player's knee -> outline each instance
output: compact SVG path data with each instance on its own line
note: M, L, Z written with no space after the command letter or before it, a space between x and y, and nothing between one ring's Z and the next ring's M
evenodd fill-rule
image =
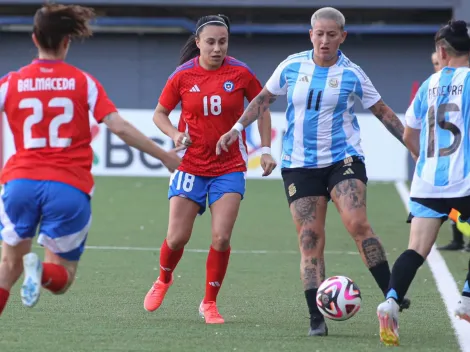
M190 236L190 234L188 235L184 233L173 232L167 234L167 238L166 239L168 247L173 251L178 250L182 248L188 243Z
M367 219L363 218L357 218L351 217L351 218L347 220L344 224L347 230L355 239L359 239L363 238L368 237L371 235L371 227Z
M213 231L212 236L212 246L215 250L219 251L223 251L227 250L230 246L231 231L223 230L219 230L217 231Z
M302 255L307 256L316 255L323 252L325 245L325 234L324 230L320 230L313 228L310 226L302 226L298 234L299 244L299 248Z
M21 275L23 267L22 262L22 258L18 256L11 256L7 254L3 255L1 261L1 265L10 273L12 277L16 277L17 278Z

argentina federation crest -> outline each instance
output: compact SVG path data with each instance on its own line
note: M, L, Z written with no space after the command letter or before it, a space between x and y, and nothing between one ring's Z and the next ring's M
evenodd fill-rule
M226 92L230 92L233 91L234 87L234 83L231 81L226 81L225 83L224 81L223 87Z

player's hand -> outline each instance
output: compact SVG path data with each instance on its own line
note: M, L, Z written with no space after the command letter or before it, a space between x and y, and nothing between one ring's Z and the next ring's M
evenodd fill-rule
M419 157L414 154L412 152L411 155L414 161L417 162L418 158Z
M228 147L233 144L233 143L239 139L239 133L236 129L231 129L230 131L221 136L216 146L216 155L220 155L222 152L222 150L226 152L230 151L229 150Z
M173 140L176 148L183 146L184 148L189 147L192 143L192 142L188 134L183 132L179 132L174 136Z
M175 148L167 152L166 158L161 162L166 166L168 170L172 173L178 168L181 163L182 159L178 156L178 152L187 148L184 144L180 146Z
M277 164L272 155L268 154L262 154L261 156L260 163L263 170L264 171L262 175L263 177L268 176L272 173L272 171L276 168Z

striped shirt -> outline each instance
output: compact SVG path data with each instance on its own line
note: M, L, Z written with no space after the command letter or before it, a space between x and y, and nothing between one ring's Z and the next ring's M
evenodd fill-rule
M440 71L432 75L421 85L415 98L406 113L406 125L414 129L420 129L420 153L414 175L411 190L411 197L424 198L448 198L461 197L470 195L470 142L469 138L470 124L470 69L466 67L456 68L445 67Z
M363 158L363 151L361 147L360 128L354 112L355 97L359 98L364 108L368 109L379 101L381 97L367 76L360 67L353 63L339 50L339 60L332 67L323 67L316 65L313 60L313 50L292 55L282 62L276 69L266 84L266 88L274 95L287 95L287 107L286 111L287 129L283 142L282 168L321 168L329 166L350 156L358 156Z

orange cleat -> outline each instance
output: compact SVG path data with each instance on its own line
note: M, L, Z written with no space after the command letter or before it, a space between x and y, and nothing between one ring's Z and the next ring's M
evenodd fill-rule
M173 276L169 283L163 283L158 277L157 279L148 292L144 300L144 307L146 311L152 312L158 309L161 305L168 290L173 283Z
M210 302L204 303L204 301L200 303L199 309L199 313L201 317L205 319L206 324L223 324L224 322L224 318L219 314L216 302Z

